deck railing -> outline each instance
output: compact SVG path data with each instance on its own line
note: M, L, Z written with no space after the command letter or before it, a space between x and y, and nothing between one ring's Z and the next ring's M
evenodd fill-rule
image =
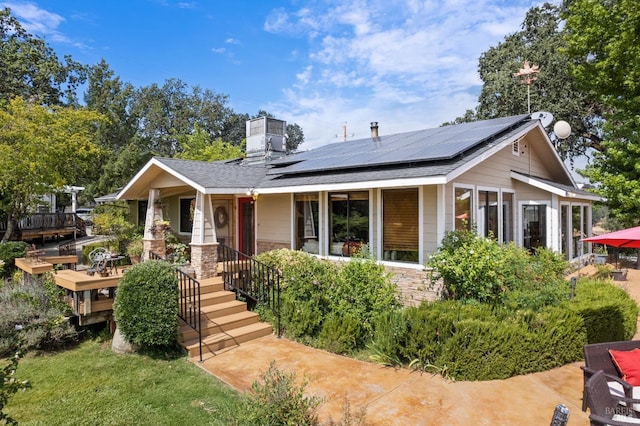
M49 231L67 229L77 229L81 231L85 231L87 226L85 221L79 217L74 213L34 213L22 219L17 222L16 232L33 231ZM7 228L7 222L0 221L0 233L6 232Z
M76 215L72 213L36 213L17 221L18 229L23 230L43 230L67 228L71 228L76 226ZM0 231L3 231L7 229L7 222L0 222Z
M251 257L221 243L218 248L218 262L222 264L222 273L225 289L234 292L246 300L248 308L252 309L258 304L265 306L273 312L276 322L277 336L281 338L280 309L280 285L281 275L279 271Z
M178 281L179 299L179 318L183 320L187 325L197 333L199 345L199 361L203 362L202 349L202 338L201 315L200 306L201 308L201 301L200 282L177 267L175 269ZM149 259L166 261L167 260L153 252L149 252Z

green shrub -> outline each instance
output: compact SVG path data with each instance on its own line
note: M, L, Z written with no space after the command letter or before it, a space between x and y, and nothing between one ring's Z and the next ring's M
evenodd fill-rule
M586 279L578 279L576 286L575 300L563 304L566 308L577 313L583 318L586 331L588 343L597 343L632 339L636 332L637 324L637 318L639 310L637 303L630 297L626 291L613 284L608 280Z
M363 342L371 340L373 333L373 323L378 315L387 310L392 310L399 306L396 286L392 283L389 275L383 265L379 264L371 258L352 257L349 262L344 263L340 269L339 274L332 282L330 289L330 299L329 303L330 311L338 317L347 318L352 318L360 323L361 334L356 337L357 346L362 348Z
M25 242L19 241L21 242L8 242L0 244L0 259L3 263L0 267L0 278L6 278L11 277L13 273L16 269L15 264L15 258L20 258L25 257L27 245Z
M90 263L89 259L89 255L94 249L103 247L108 249L111 253L112 252L118 253L120 249L118 240L113 239L111 240L107 240L88 243L82 246L82 255L83 263L88 264Z
M323 322L321 331L319 335L319 345L323 348L334 353L345 354L349 353L362 346L363 342L359 340L363 334L362 330L362 323L354 316L347 314L340 316L332 312Z
M242 424L274 426L279 425L315 425L319 424L317 408L324 400L315 396L308 397L304 395L307 384L306 380L297 386L295 373L286 373L277 369L273 361L267 372L261 375L260 381L252 382Z
M370 258L354 257L340 266L317 258L304 252L282 249L260 254L258 259L268 265L280 270L283 274L281 297L281 323L284 334L291 338L319 347L341 353L349 352L364 347L373 335L373 322L380 313L398 306L395 285L391 284L390 279L384 267Z
M481 302L494 303L500 302L506 289L502 266L503 259L501 247L492 239L477 237L460 240L460 246L453 250L438 250L429 260L428 267L432 268L431 279L436 280L442 279L444 286L444 297L448 299L461 300L476 300Z
M514 311L510 309L493 307L486 304L465 304L459 301L439 301L414 307L387 313L376 320L375 337L372 344L376 359L387 364L416 365L462 380L490 380L554 368L581 359L582 346L587 342L581 316L559 307L547 307L538 312L527 310Z
M75 328L69 323L68 318L70 307L62 302L63 293L61 289L55 285L51 274L46 274L40 277L32 279L31 283L11 282L0 288L0 357L4 356L14 348L19 340L23 349L52 350L62 347L77 340L78 334Z
M430 281L435 282L441 279L443 284L443 298L456 300L475 301L497 305L505 301L511 291L518 293L511 297L510 303L521 302L520 308L539 308L548 304L555 304L565 298L567 287L562 275L568 266L567 262L559 255L547 249L538 249L532 255L526 250L511 243L500 245L494 239L481 237L468 230L450 232L445 235L442 244L428 262Z
M530 322L520 321L496 321L492 319L483 320L474 318L458 321L455 325L456 333L445 342L441 357L437 358L437 364L446 366L446 372L454 378L466 380L485 380L502 379L518 375L547 370L582 359L582 348L586 341L582 320L578 315L558 308L550 308L533 316Z
M114 203L98 205L93 211L92 217L93 223L93 233L97 235L105 235L113 237L116 241L128 241L136 231L136 226L128 219L129 209L127 203L123 201L119 201ZM118 250L122 249L120 246Z
M130 342L143 346L155 346L170 345L176 342L178 327L178 293L177 276L174 267L163 261L147 261L134 266L123 275L117 290L113 308L115 320L121 332Z

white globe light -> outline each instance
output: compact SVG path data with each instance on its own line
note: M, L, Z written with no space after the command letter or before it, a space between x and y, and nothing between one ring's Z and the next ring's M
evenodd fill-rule
M565 121L561 120L556 122L553 128L553 130L556 136L560 139L565 139L569 137L571 133L571 129L570 124Z

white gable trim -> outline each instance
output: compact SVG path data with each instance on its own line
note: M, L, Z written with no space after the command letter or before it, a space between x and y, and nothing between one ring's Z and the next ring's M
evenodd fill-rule
M446 182L451 182L461 175L475 167L481 165L486 160L508 146L511 146L514 141L523 137L533 129L536 125L536 123L532 123L523 128L513 136L498 143L482 155L475 158L467 162L455 170L449 173L446 177Z
M120 199L123 194L124 194L135 185L138 180L153 167L157 167L172 176L176 178L195 189L197 192L206 193L206 188L199 184L183 176L161 162L154 158L152 158L129 182L117 195L115 199Z
M481 164L486 160L500 151L507 147L511 147L514 142L524 137L533 130L537 128L543 136L544 140L553 154L557 162L557 166L561 168L565 175L571 182L574 187L576 184L569 170L559 156L556 150L547 135L539 120L535 120L512 136L504 139L480 156L471 160L447 175L446 178L447 182L451 182L464 173Z
M520 173L512 171L511 174L511 178L558 196L569 198L574 198L593 201L600 201L603 199L599 196L594 194L592 195L582 193L580 194L564 190L564 189L555 186L536 178L524 175Z

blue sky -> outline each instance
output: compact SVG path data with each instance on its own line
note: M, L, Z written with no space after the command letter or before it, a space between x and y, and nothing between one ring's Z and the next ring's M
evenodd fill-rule
M307 140L300 148L307 149L342 140L344 123L349 139L368 137L370 121L378 121L381 135L439 126L475 107L481 86L476 68L480 54L503 40L505 35L518 31L527 10L542 2L527 0L266 0L186 1L150 0L108 1L80 0L0 1L0 7L9 7L30 33L42 36L61 58L67 53L83 64L96 64L103 58L123 81L140 87L174 78L229 96L229 106L237 112L254 114L263 109L288 122L300 124Z

